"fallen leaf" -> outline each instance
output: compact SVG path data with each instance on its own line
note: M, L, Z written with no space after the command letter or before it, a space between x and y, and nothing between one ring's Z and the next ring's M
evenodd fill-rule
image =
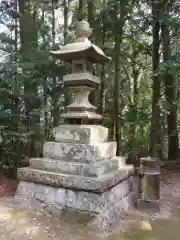
M116 236L111 239L113 240L120 240L120 237L118 236Z
M16 218L20 218L26 214L23 212L16 211L12 211L10 214L12 219L13 217L13 219Z
M152 231L152 227L149 221L141 221L141 225L140 223L141 227L141 229L147 231Z

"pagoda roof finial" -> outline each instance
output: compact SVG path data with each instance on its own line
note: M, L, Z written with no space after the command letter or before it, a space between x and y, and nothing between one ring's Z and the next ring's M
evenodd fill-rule
M76 37L76 41L80 41L78 40L82 41L88 38L91 34L93 29L91 28L90 27L89 23L87 21L83 20L81 21L76 23L75 31Z

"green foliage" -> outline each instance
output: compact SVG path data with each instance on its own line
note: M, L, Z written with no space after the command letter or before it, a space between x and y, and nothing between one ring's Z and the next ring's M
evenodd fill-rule
M64 31L68 32L67 40L71 41L74 36L73 28L78 16L78 5L73 1L69 1L69 12L71 12L73 21L66 30L63 24L58 24L59 13L64 11L63 1L39 1L33 9L35 1L28 1L26 12L28 12L31 21L27 21L25 29L29 28L34 35L27 38L22 34L24 30L21 20L22 14L18 9L18 1L12 1L1 1L0 8L1 23L5 25L8 33L0 33L0 131L0 150L1 154L0 169L18 166L22 156L37 156L39 153L37 149L46 139L52 138L51 129L59 123L61 113L71 96L64 86L62 81L63 75L70 71L70 67L59 61L55 61L49 53L53 49L58 49L64 43ZM143 148L149 148L149 141L152 104L152 80L153 76L152 65L152 14L149 10L151 6L148 1L126 0L125 18L121 40L119 70L119 93L114 97L114 77L116 71L114 62L115 36L119 32L120 10L120 1L105 0L101 1L95 0L95 13L93 25L93 41L104 50L106 54L112 57L112 61L106 65L104 76L101 67L96 66L96 72L103 82L103 86L95 91L95 106L100 110L100 93L102 89L104 99L104 118L102 124L110 129L110 138L115 139L114 124L114 113L118 112L120 127L119 132L121 144L121 153L136 156ZM172 35L171 43L172 49L172 55L165 64L161 62L156 74L161 76L161 94L158 104L160 108L160 115L163 131L162 139L167 139L167 128L165 120L169 113L180 108L179 98L169 104L164 97L164 74L169 72L176 78L177 90L180 86L179 82L180 70L179 19L178 2L174 1L171 11L171 17L161 14L161 21L170 24ZM114 109L114 98L119 100L119 109ZM84 13L87 19L89 5L85 4ZM180 96L179 89L176 95ZM163 55L160 48L160 56Z

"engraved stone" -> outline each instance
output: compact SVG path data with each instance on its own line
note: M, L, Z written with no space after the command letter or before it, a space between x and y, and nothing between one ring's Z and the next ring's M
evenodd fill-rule
M88 144L97 143L106 142L108 137L108 129L102 126L98 125L59 125L53 129L53 134L55 138L55 140L60 142L67 143L84 143Z
M116 147L117 146L116 142L97 143L95 144L81 144L69 143L51 142L47 142L44 144L43 153L44 157L55 159L70 161L74 161L88 163L96 161L106 160L116 156Z

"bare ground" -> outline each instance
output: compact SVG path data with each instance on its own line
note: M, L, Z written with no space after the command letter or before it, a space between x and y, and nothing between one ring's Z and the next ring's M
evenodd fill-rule
M57 240L81 240L85 239L88 240L92 239L127 240L170 240L171 238L174 240L180 240L180 170L176 168L169 170L163 170L161 186L161 208L159 212L153 211L142 211L132 208L131 208L126 216L120 221L112 227L111 231L104 233L93 233L88 231L85 226L66 222L52 217L40 212L27 207L26 203L22 204L15 203L12 197L17 185L17 181L12 181L5 179L0 179L1 183L0 188L0 240L25 240L29 239L38 240L46 240L50 239Z

